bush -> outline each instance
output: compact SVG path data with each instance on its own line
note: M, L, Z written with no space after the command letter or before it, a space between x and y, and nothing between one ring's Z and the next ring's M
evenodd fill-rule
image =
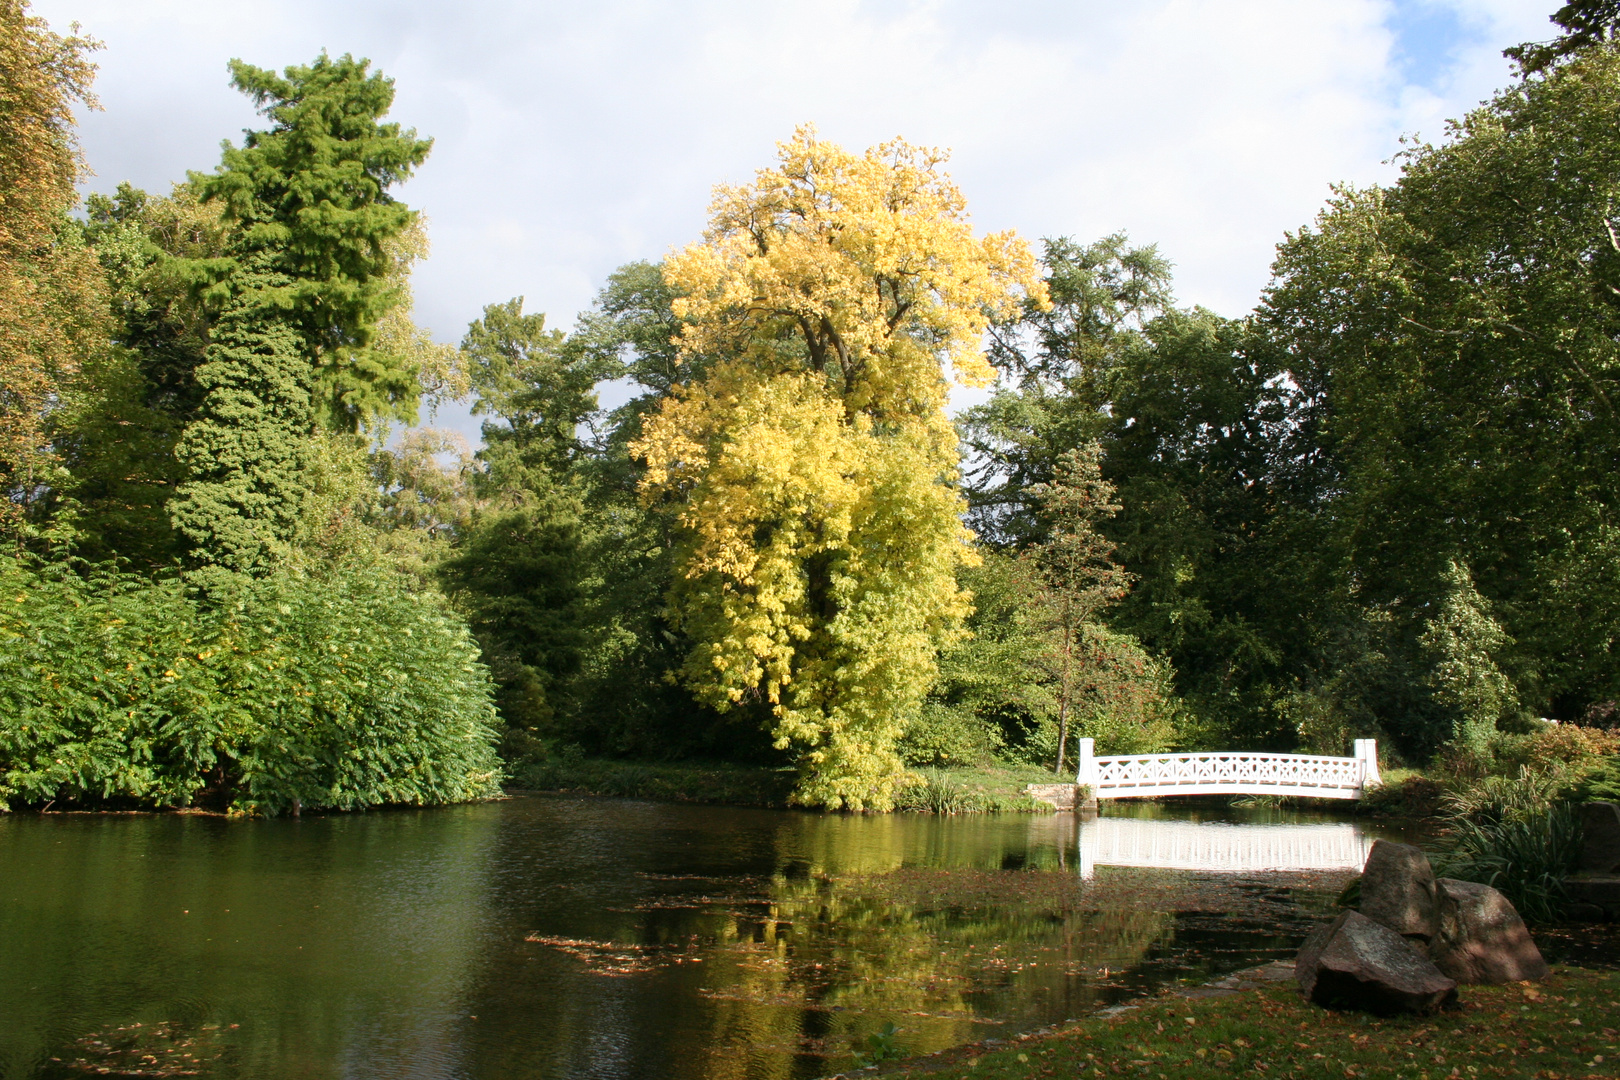
M1595 764L1585 775L1573 794L1576 801L1587 801L1591 800L1620 802L1620 756L1610 756Z
M101 570L82 578L61 566L39 567L9 557L0 565L0 806L65 801L184 807L209 794L237 811L273 814L297 807L347 810L382 804L441 804L497 795L500 776L490 679L464 626L437 596L410 593L402 577L381 567L349 563L316 575L283 571L204 599L177 580L153 580Z
M947 705L935 699L923 703L916 718L909 724L899 743L902 759L907 765L966 766L978 765L992 760L1005 742L999 727L984 720L967 707Z
M516 770L514 785L531 790L575 792L623 797L764 807L786 807L796 778L792 770L751 767L719 762L645 763L584 758L577 747L568 746L547 757L526 762Z
M1516 776L1523 770L1538 772L1565 770L1579 773L1600 763L1601 759L1620 751L1620 733L1597 728L1532 720L1528 731L1517 732L1497 731L1477 745L1454 743L1448 746L1440 758L1440 769L1456 780L1467 782L1489 776Z
M1355 805L1355 813L1372 816L1421 819L1434 817L1439 811L1447 791L1439 782L1417 773L1410 773L1405 776L1386 774L1383 784L1363 791L1362 797Z

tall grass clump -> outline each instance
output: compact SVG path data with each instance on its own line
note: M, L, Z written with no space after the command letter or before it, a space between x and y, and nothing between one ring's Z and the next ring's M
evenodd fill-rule
M202 596L178 579L156 580L104 570L78 574L63 566L0 558L0 808L53 802L168 807L211 801L239 812L274 814L297 808L346 810L386 804L437 805L497 795L501 776L490 678L463 623L436 595L415 593L395 571L368 564L342 564L314 572L280 571Z
M1528 922L1548 922L1558 918L1558 907L1565 897L1562 879L1578 866L1582 831L1574 807L1560 798L1569 781L1563 769L1520 769L1516 777L1491 776L1446 796L1442 804L1444 819L1452 831L1452 846L1436 860L1440 875L1490 885L1504 894Z
M909 781L897 794L895 810L949 815L997 812L1051 812L1051 807L1026 795L987 789L970 785L947 769L920 769L910 774Z

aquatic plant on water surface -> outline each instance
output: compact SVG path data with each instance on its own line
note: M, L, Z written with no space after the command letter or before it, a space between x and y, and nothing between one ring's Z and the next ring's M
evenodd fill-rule
M442 804L497 795L501 776L491 681L463 624L434 594L411 593L400 575L379 566L348 563L313 573L280 571L205 598L178 579L156 581L102 570L82 579L67 568L4 559L0 569L0 807L65 802L159 807L191 805L205 798L240 812L275 814L299 808L349 810L384 804Z

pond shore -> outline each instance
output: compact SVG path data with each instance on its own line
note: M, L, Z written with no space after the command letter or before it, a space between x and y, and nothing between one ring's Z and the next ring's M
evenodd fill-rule
M721 762L654 762L562 757L516 766L508 791L599 795L668 801L765 808L786 808L798 776L793 769L750 766ZM997 765L988 767L920 768L913 773L923 781L907 791L898 809L952 813L997 811L1051 813L1052 807L1029 798L1023 790L1028 784L1050 783L1054 774L1040 765Z
M1292 984L1292 965L1284 960L1246 970L1199 987L1172 987L1149 999L1107 1008L1090 1017L1004 1040L989 1040L922 1057L844 1073L836 1076L930 1077L934 1080L1008 1080L1050 1076L1137 1076L1192 1079L1216 1075L1358 1078L1492 1076L1527 1078L1613 1077L1620 1062L1620 970L1559 965L1545 983L1465 987L1459 1006L1431 1016L1374 1017L1367 1014L1329 1011L1303 1001ZM1620 963L1611 950L1609 964Z

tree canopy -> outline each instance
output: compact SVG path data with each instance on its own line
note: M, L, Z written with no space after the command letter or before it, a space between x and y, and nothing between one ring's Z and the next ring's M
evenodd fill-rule
M681 529L671 610L695 643L682 674L697 695L723 710L756 699L774 715L777 744L796 749L803 770L799 798L826 807L888 808L901 769L894 743L934 677L934 650L952 636L969 607L953 576L971 558L970 535L960 523L955 432L945 412L949 379L981 384L991 376L978 341L991 316L1012 314L1022 295L1045 295L1026 246L1008 234L973 237L960 194L939 171L943 156L896 141L854 156L802 129L751 186L718 189L707 241L672 256L664 271L676 290L681 352L716 357L702 377L676 387L633 448L648 463L643 488L651 503L669 502Z

